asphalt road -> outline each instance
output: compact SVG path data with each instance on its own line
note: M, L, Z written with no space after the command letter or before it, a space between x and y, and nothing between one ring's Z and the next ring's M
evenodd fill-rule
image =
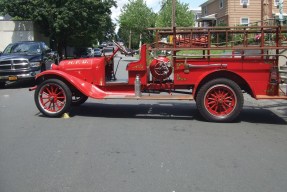
M90 99L80 107L73 108L68 119L60 118L48 118L41 115L34 104L33 93L28 91L28 87L10 86L5 89L0 89L0 192L271 192L287 192L287 101L255 101L246 95L244 108L238 121L234 123L207 123L199 116L194 102L182 101L131 101L115 100L99 101Z

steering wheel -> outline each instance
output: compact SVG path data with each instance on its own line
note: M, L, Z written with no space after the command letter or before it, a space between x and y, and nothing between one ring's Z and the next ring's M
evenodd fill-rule
M120 50L126 54L128 54L128 53L125 49L124 47L123 47L119 44L113 40L113 42Z

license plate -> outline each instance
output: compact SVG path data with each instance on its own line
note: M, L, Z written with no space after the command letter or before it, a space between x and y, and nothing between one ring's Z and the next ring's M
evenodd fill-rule
M17 76L9 76L8 79L10 81L16 81L18 79Z

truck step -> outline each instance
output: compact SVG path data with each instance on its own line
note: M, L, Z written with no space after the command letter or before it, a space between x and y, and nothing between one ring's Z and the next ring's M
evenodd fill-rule
M120 99L137 100L194 100L194 97L191 95L143 95L139 97L135 96L131 96L127 95L128 96L122 95L109 95L104 98L105 99Z

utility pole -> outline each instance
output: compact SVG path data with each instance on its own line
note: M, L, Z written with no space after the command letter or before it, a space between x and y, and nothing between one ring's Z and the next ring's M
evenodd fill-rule
M273 0L261 0L261 26L263 26L265 21L269 22L268 21L271 17L272 19L272 10Z
M283 16L283 2L284 4L283 0L279 0L278 7L279 5L279 20L281 27L283 24L284 19Z
M172 28L176 27L176 0L173 0L172 3Z
M131 37L132 33L130 29L129 38L129 49L131 49Z
M173 48L176 48L176 0L173 0L172 3L172 22L173 38ZM172 51L172 55L175 56L176 56L176 51ZM173 57L173 63L175 63L175 57Z

